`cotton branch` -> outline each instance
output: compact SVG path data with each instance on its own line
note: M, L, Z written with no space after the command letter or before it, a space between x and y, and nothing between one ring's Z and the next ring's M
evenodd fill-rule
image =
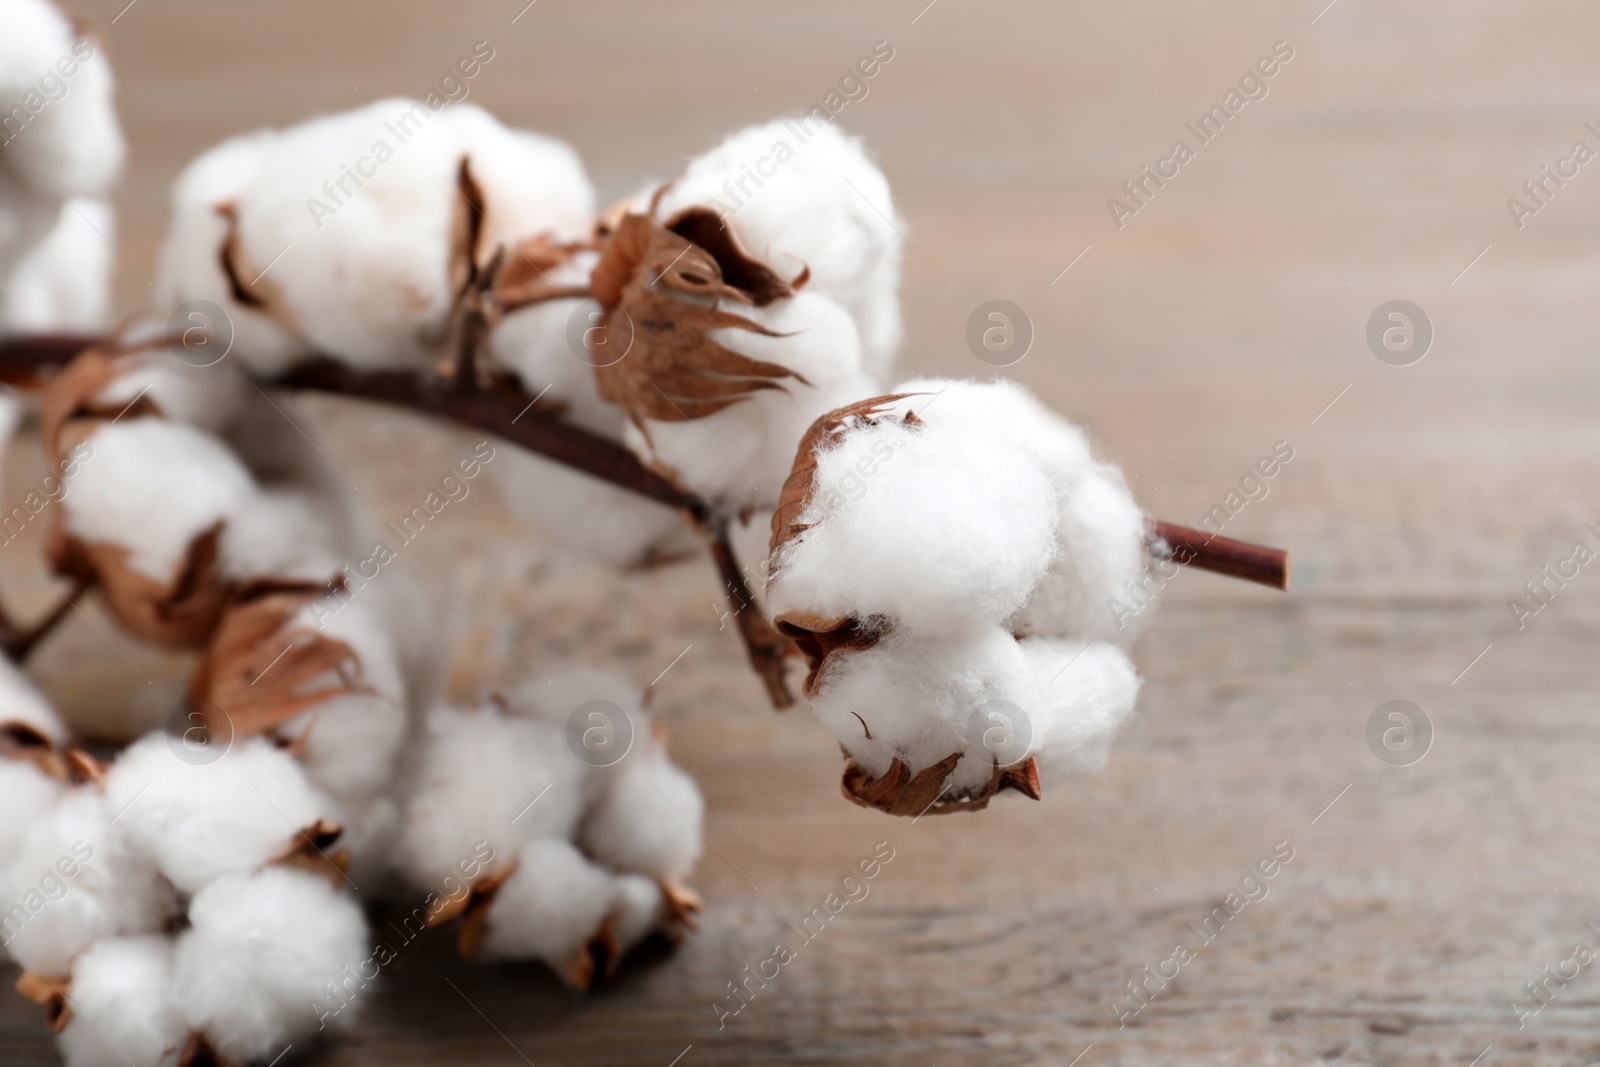
M750 661L776 707L785 708L794 704L785 679L785 660L790 644L756 607L755 596L727 538L727 517L649 468L620 443L577 426L562 418L560 402L538 400L503 379L477 387L458 374L454 380L427 373L392 370L356 370L332 358L320 357L298 363L284 374L264 381L264 385L342 395L403 408L484 430L554 461L683 512L705 535ZM1283 589L1288 587L1289 569L1286 551L1215 536L1175 524L1151 520L1152 548L1178 563ZM29 385L41 370L70 361L81 349L104 339L67 335L33 334L0 338L0 380ZM24 636L13 629L0 632L0 648L11 647ZM37 635L20 645L25 652Z

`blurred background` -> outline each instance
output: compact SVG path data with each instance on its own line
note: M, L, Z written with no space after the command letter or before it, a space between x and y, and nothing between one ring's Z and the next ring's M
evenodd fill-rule
M772 713L720 613L718 581L703 559L626 576L571 561L517 525L484 486L403 563L436 593L462 696L550 656L619 667L643 685L670 663L654 703L708 799L702 930L674 952L631 961L606 989L578 997L537 966L476 967L454 961L446 937L407 951L352 1034L309 1055L318 1064L985 1064L1296 1063L1585 1064L1600 1058L1600 980L1583 971L1520 1026L1510 1002L1595 933L1600 743L1600 571L1584 570L1521 627L1507 603L1600 520L1595 319L1600 162L1531 200L1522 187L1584 143L1600 152L1600 8L1579 2L1304 0L1202 5L1150 0L750 3L398 2L79 0L108 42L131 159L117 201L118 313L147 310L170 181L191 157L226 136L396 95L422 97L480 40L494 49L466 96L510 124L563 137L580 151L604 199L666 177L740 125L814 108L858 59L886 41L894 56L838 116L885 169L906 222L904 373L1015 376L1093 432L1151 514L1194 526L1282 441L1294 457L1228 524L1227 535L1290 548L1296 585L1284 595L1194 572L1173 580L1135 658L1146 678L1140 714L1101 775L973 814L913 822L858 810L839 797L835 745L804 709ZM405 511L466 438L409 416L316 397L307 407L380 518ZM75 707L171 706L184 664L117 636L127 661L106 648L92 609L44 648L38 665L52 696ZM721 1023L714 1003L882 840L895 852L866 900L852 905L737 1016ZM1294 857L1228 927L1129 1019L1115 1007L1280 842ZM968 346L969 320L991 299L1015 303L1033 339L1024 356L998 370ZM49 1036L20 998L0 998L0 1062L55 1063ZM1207 144L1188 130L1277 46L1280 68ZM1432 340L1398 353L1369 343L1369 319L1394 299L1413 303ZM1404 761L1368 738L1378 707L1410 700L1419 743ZM0 555L0 575L25 605L51 599L27 539ZM1141 203L1123 190L1183 139L1196 155ZM35 446L10 457L9 486L43 469Z

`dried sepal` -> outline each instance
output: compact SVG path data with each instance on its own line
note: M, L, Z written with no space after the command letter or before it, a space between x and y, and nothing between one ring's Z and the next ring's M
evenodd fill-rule
M771 522L771 569L774 575L781 565L781 550L810 527L801 520L815 493L815 478L820 452L836 443L845 431L859 425L873 425L895 403L921 393L901 393L867 398L828 412L814 420L801 439L791 471L782 488ZM914 412L908 411L900 418L905 425L916 425L921 421Z
M199 1032L191 1032L178 1060L177 1067L237 1067L234 1063L216 1052Z
M602 920L596 932L572 958L562 976L569 985L578 990L590 990L599 978L613 976L622 956L622 950L608 917Z
M683 930L698 931L696 916L705 908L703 898L691 888L671 879L659 879L657 883L662 893L668 936L677 939Z
M226 229L223 241L218 250L218 261L234 300L241 306L266 316L293 335L300 336L302 331L299 323L279 289L265 274L265 269L258 269L246 261L241 245L237 204L231 200L214 205L213 211L225 221Z
M988 781L978 788L958 795L946 796L946 782L962 758L962 753L954 753L914 774L898 756L881 777L873 778L852 759L847 760L841 784L843 794L854 803L894 815L916 817L923 815L983 810L996 793L1010 788L1037 801L1042 796L1036 760L1032 756L1009 766L994 765Z
M518 869L519 863L515 861L480 878L472 886L470 892L459 903L445 908L429 917L428 927L443 926L458 916L463 918L457 933L457 952L463 959L473 959L480 953L487 931L488 913L500 888Z
M330 850L342 834L342 828L339 824L320 819L298 832L290 848L270 861L271 865L300 869L324 878L336 889L346 881L351 860L351 851L348 847Z
M730 327L768 336L782 336L747 318L722 309L725 302L759 307L793 294L796 288L747 253L713 210L688 208L664 223L644 214L625 214L606 238L589 286L601 308L608 337L632 339L626 357L594 368L601 397L623 408L637 424L646 419L668 422L688 421L708 416L766 389L782 389L786 378L808 384L801 374L779 364L747 357L710 340L708 332Z
M326 590L305 588L264 593L232 604L221 618L212 641L196 667L189 689L190 704L199 712L210 736L245 737L269 732L317 704L339 696L372 691L351 680L359 676L360 659L347 643L328 637L309 627L286 628L291 620L308 602ZM332 673L337 681L312 689L306 687Z
M69 999L70 984L66 981L58 981L34 972L23 971L16 981L15 988L27 1001L45 1008L47 1025L53 1033L60 1034L72 1019L72 1012Z
M65 760L69 770L69 781L75 784L90 785L103 791L110 769L109 765L98 759L83 749L74 747L66 751Z
M84 541L67 533L58 514L45 548L48 559L57 573L100 585L108 606L125 630L167 646L195 647L205 642L235 591L232 583L222 576L220 565L220 541L224 525L220 521L192 538L181 565L170 580L163 582L134 569L129 562L130 551L124 546L106 542Z
M890 628L889 620L881 616L859 619L852 617L825 618L800 612L790 612L779 615L774 621L779 632L790 639L800 654L806 659L809 669L803 690L808 697L816 695L829 657L835 654L870 649L878 643Z
M53 745L49 739L29 725L16 722L0 723L0 758L28 762L34 765L40 772L57 781L65 782L69 780L71 771L67 757Z

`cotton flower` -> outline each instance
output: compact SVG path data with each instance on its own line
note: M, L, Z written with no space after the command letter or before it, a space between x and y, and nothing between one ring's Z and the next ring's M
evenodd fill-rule
M812 667L805 687L815 712L847 751L845 793L861 804L900 814L982 807L997 790L1010 788L1038 798L1041 773L1097 767L1114 732L1132 712L1139 681L1119 643L1129 642L1107 604L1141 573L1146 551L1144 518L1115 469L1094 460L1081 433L1012 384L919 380L824 416L806 433L773 523L769 600L779 627L795 639Z

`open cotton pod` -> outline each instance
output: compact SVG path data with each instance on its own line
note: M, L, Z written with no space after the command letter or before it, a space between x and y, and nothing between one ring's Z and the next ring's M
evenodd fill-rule
M606 345L593 350L599 393L629 416L628 442L640 458L686 489L729 511L774 506L799 437L818 415L877 388L877 380L898 338L898 239L886 182L855 141L825 126L806 143L783 154L776 172L735 209L727 201L730 187L750 190L747 160L769 151L786 128L776 123L744 131L691 164L683 177L659 189L646 210L624 213L606 238L591 281L604 326L588 335Z
M186 1023L218 1060L239 1064L270 1061L292 1044L304 1045L322 1028L352 1023L362 993L377 973L361 908L351 897L332 886L327 879L307 871L274 866L252 874L231 875L215 881L196 894L189 905L189 927L178 937L173 960L173 994Z
M392 367L429 368L446 356L464 288L504 245L507 282L538 273L566 255L565 246L588 237L593 211L593 192L575 152L554 138L508 129L476 105L438 106L394 97L280 130L266 130L225 141L190 164L173 188L173 222L162 248L156 292L164 308L202 299L224 309L233 324L236 355L258 374L275 374L300 359L320 353L361 368Z
M105 201L122 167L124 144L112 103L113 81L103 41L86 25L48 0L0 0L0 24L6 28L0 43L0 97L7 109L0 144L0 327L54 329L95 325L107 297L109 237L94 233L95 223L107 224L110 213Z
M176 1004L172 983L172 940L163 934L101 940L75 961L62 1004L65 1017L57 1041L67 1067L177 1067L189 1040L189 1029Z
M845 795L864 805L903 815L982 808L997 791L1011 789L1038 798L1041 769L1089 764L1133 708L1139 681L1115 637L1107 600L1139 575L1145 560L1145 521L1115 469L1093 460L1081 433L1012 384L926 380L828 413L807 431L772 523L769 600L777 624L804 652L809 668L805 689L814 709L847 752Z
M339 564L347 516L331 505L325 484L298 484L277 470L260 477L219 433L233 416L254 402L254 395L233 367L185 368L160 344L135 346L132 351L88 349L52 380L42 401L41 434L56 470L72 487L51 515L50 562L58 572L99 584L120 624L143 637L165 644L196 646L208 638L225 606L237 596L260 589L325 589Z

